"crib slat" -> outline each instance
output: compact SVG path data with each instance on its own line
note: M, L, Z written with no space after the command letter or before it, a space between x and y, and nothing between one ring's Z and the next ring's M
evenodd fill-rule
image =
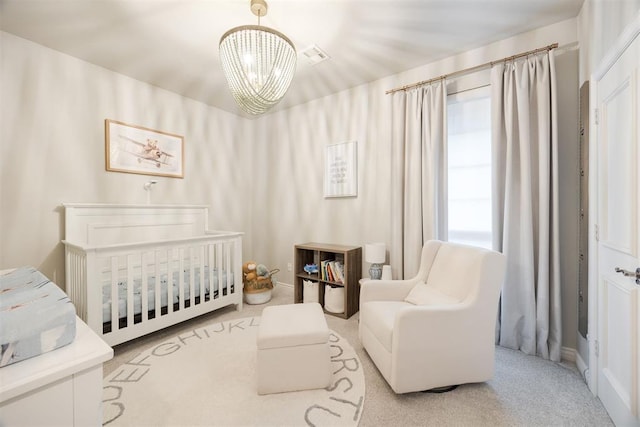
M243 294L242 271L242 239L238 236L233 239L234 254L233 261L233 268L234 286L236 290L234 301L237 301L236 310L241 311L243 307Z
M232 278L231 269L231 246L229 242L224 245L225 251L225 265L224 270L227 274L226 273L227 294L230 298L232 292L231 283L231 276Z
M226 286L223 280L223 247L221 243L216 243L216 266L218 279L219 291L219 297L222 298L224 297L226 290L225 291Z
M174 285L174 279L173 281L175 267L174 266L174 249L170 247L167 251L167 300L166 315L173 313L174 290L173 283ZM175 274L179 275L176 271Z
M228 242L224 242L222 246L223 252L223 264L221 270L227 273L229 272L228 262L229 258L229 247ZM225 286L227 291L227 297L230 298L231 294L231 290L230 275L228 274L224 274L223 278L225 282Z
M147 267L148 263L147 258L147 252L141 252L141 288L140 292L141 298L141 322L144 322L148 320L148 276Z
M178 252L178 263L179 267L178 284L179 282L178 296L179 310L184 309L184 249L179 247Z
M110 268L111 279L110 289L111 295L111 304L110 308L111 318L111 330L112 332L119 329L119 306L118 283L118 276L117 278L118 267L117 256L111 256L111 270Z
M216 243L212 245L214 249L214 260L213 264L212 264L215 270L215 283L217 294L218 299L222 297L222 286L221 279L222 275L220 270L219 269L217 264L218 254L218 244Z
M227 283L225 277L224 263L225 251L225 245L221 243L218 243L218 250L219 252L217 269L218 267L219 279L220 285L222 292L221 296L225 299L228 294Z
M230 242L231 260L231 265L230 270L231 279L234 284L234 289L235 299L239 294L240 304L236 308L241 311L242 307L243 295L242 270L242 259L241 255L242 251L241 245L239 240L234 240Z
M134 260L133 255L127 254L124 258L126 264L127 276L127 286L126 309L126 316L125 323L126 327L133 325L134 315L134 291L135 287L133 266L134 268Z
M208 260L207 258L209 269L209 299L212 300L216 299L215 294L214 271L214 244L207 244L208 252Z
M212 269L213 275L212 273L213 279L213 288L215 293L216 299L220 298L222 294L221 292L220 279L220 272L217 266L217 244L211 244L212 249L211 260L210 265Z
M154 311L156 319L160 317L161 313L161 270L160 251L156 249L155 254L155 284L154 288L155 296L155 300ZM168 253L167 258L168 260Z
M194 255L195 249L192 245L189 249L189 280L188 287L189 285L189 296L190 306L195 305L195 261Z
M199 298L200 304L204 304L205 300L205 247L204 245L199 245L198 250L199 248L199 254L198 258L200 262L198 267L200 272L200 279L198 284L200 289Z
M222 288L224 289L224 295L226 298L229 294L229 287L224 272L225 274L226 245L220 242L220 252L219 271L221 276L220 280L222 284Z

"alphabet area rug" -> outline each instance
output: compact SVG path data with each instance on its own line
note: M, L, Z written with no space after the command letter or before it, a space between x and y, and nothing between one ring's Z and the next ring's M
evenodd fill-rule
M106 376L103 382L103 399L104 425L115 426L314 426L357 426L362 415L365 392L365 384L362 365L352 346L333 330L330 334L331 361L334 373L332 385L326 389L310 390L259 396L256 391L256 339L260 316L211 324L171 338L144 351Z

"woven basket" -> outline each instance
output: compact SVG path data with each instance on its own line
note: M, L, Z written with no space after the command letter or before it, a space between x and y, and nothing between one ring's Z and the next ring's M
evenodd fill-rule
M267 276L260 276L255 279L251 280L247 280L245 275L243 275L243 287L244 293L251 294L265 292L269 290L273 289L273 282L272 277L275 273L279 272L279 269L270 270Z

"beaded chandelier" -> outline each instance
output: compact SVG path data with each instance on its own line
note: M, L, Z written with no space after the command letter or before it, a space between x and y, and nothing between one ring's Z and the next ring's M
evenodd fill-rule
M249 25L236 27L226 32L222 37L219 45L222 67L233 97L239 106L249 114L256 115L264 113L276 104L283 98L289 87L294 75L296 66L296 51L294 45L285 35L271 28L260 26L260 17L267 15L267 2L263 0L251 0L251 10L258 18L258 25Z

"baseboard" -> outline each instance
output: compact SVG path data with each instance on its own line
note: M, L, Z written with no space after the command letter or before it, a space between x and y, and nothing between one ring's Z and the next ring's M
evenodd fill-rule
M577 350L571 348L565 347L561 347L561 357L562 361L574 363L577 369L585 382L589 385L588 366L582 358L580 354Z
M576 358L577 352L575 349L566 347L562 347L561 350L561 360L573 363L576 363Z
M579 352L576 352L576 365L581 375L587 384L588 386L589 384L589 379L590 379L588 375L588 366L582 358Z
M286 287L291 288L293 289L293 285L291 284L280 282L278 280L277 285L278 286L282 286Z

